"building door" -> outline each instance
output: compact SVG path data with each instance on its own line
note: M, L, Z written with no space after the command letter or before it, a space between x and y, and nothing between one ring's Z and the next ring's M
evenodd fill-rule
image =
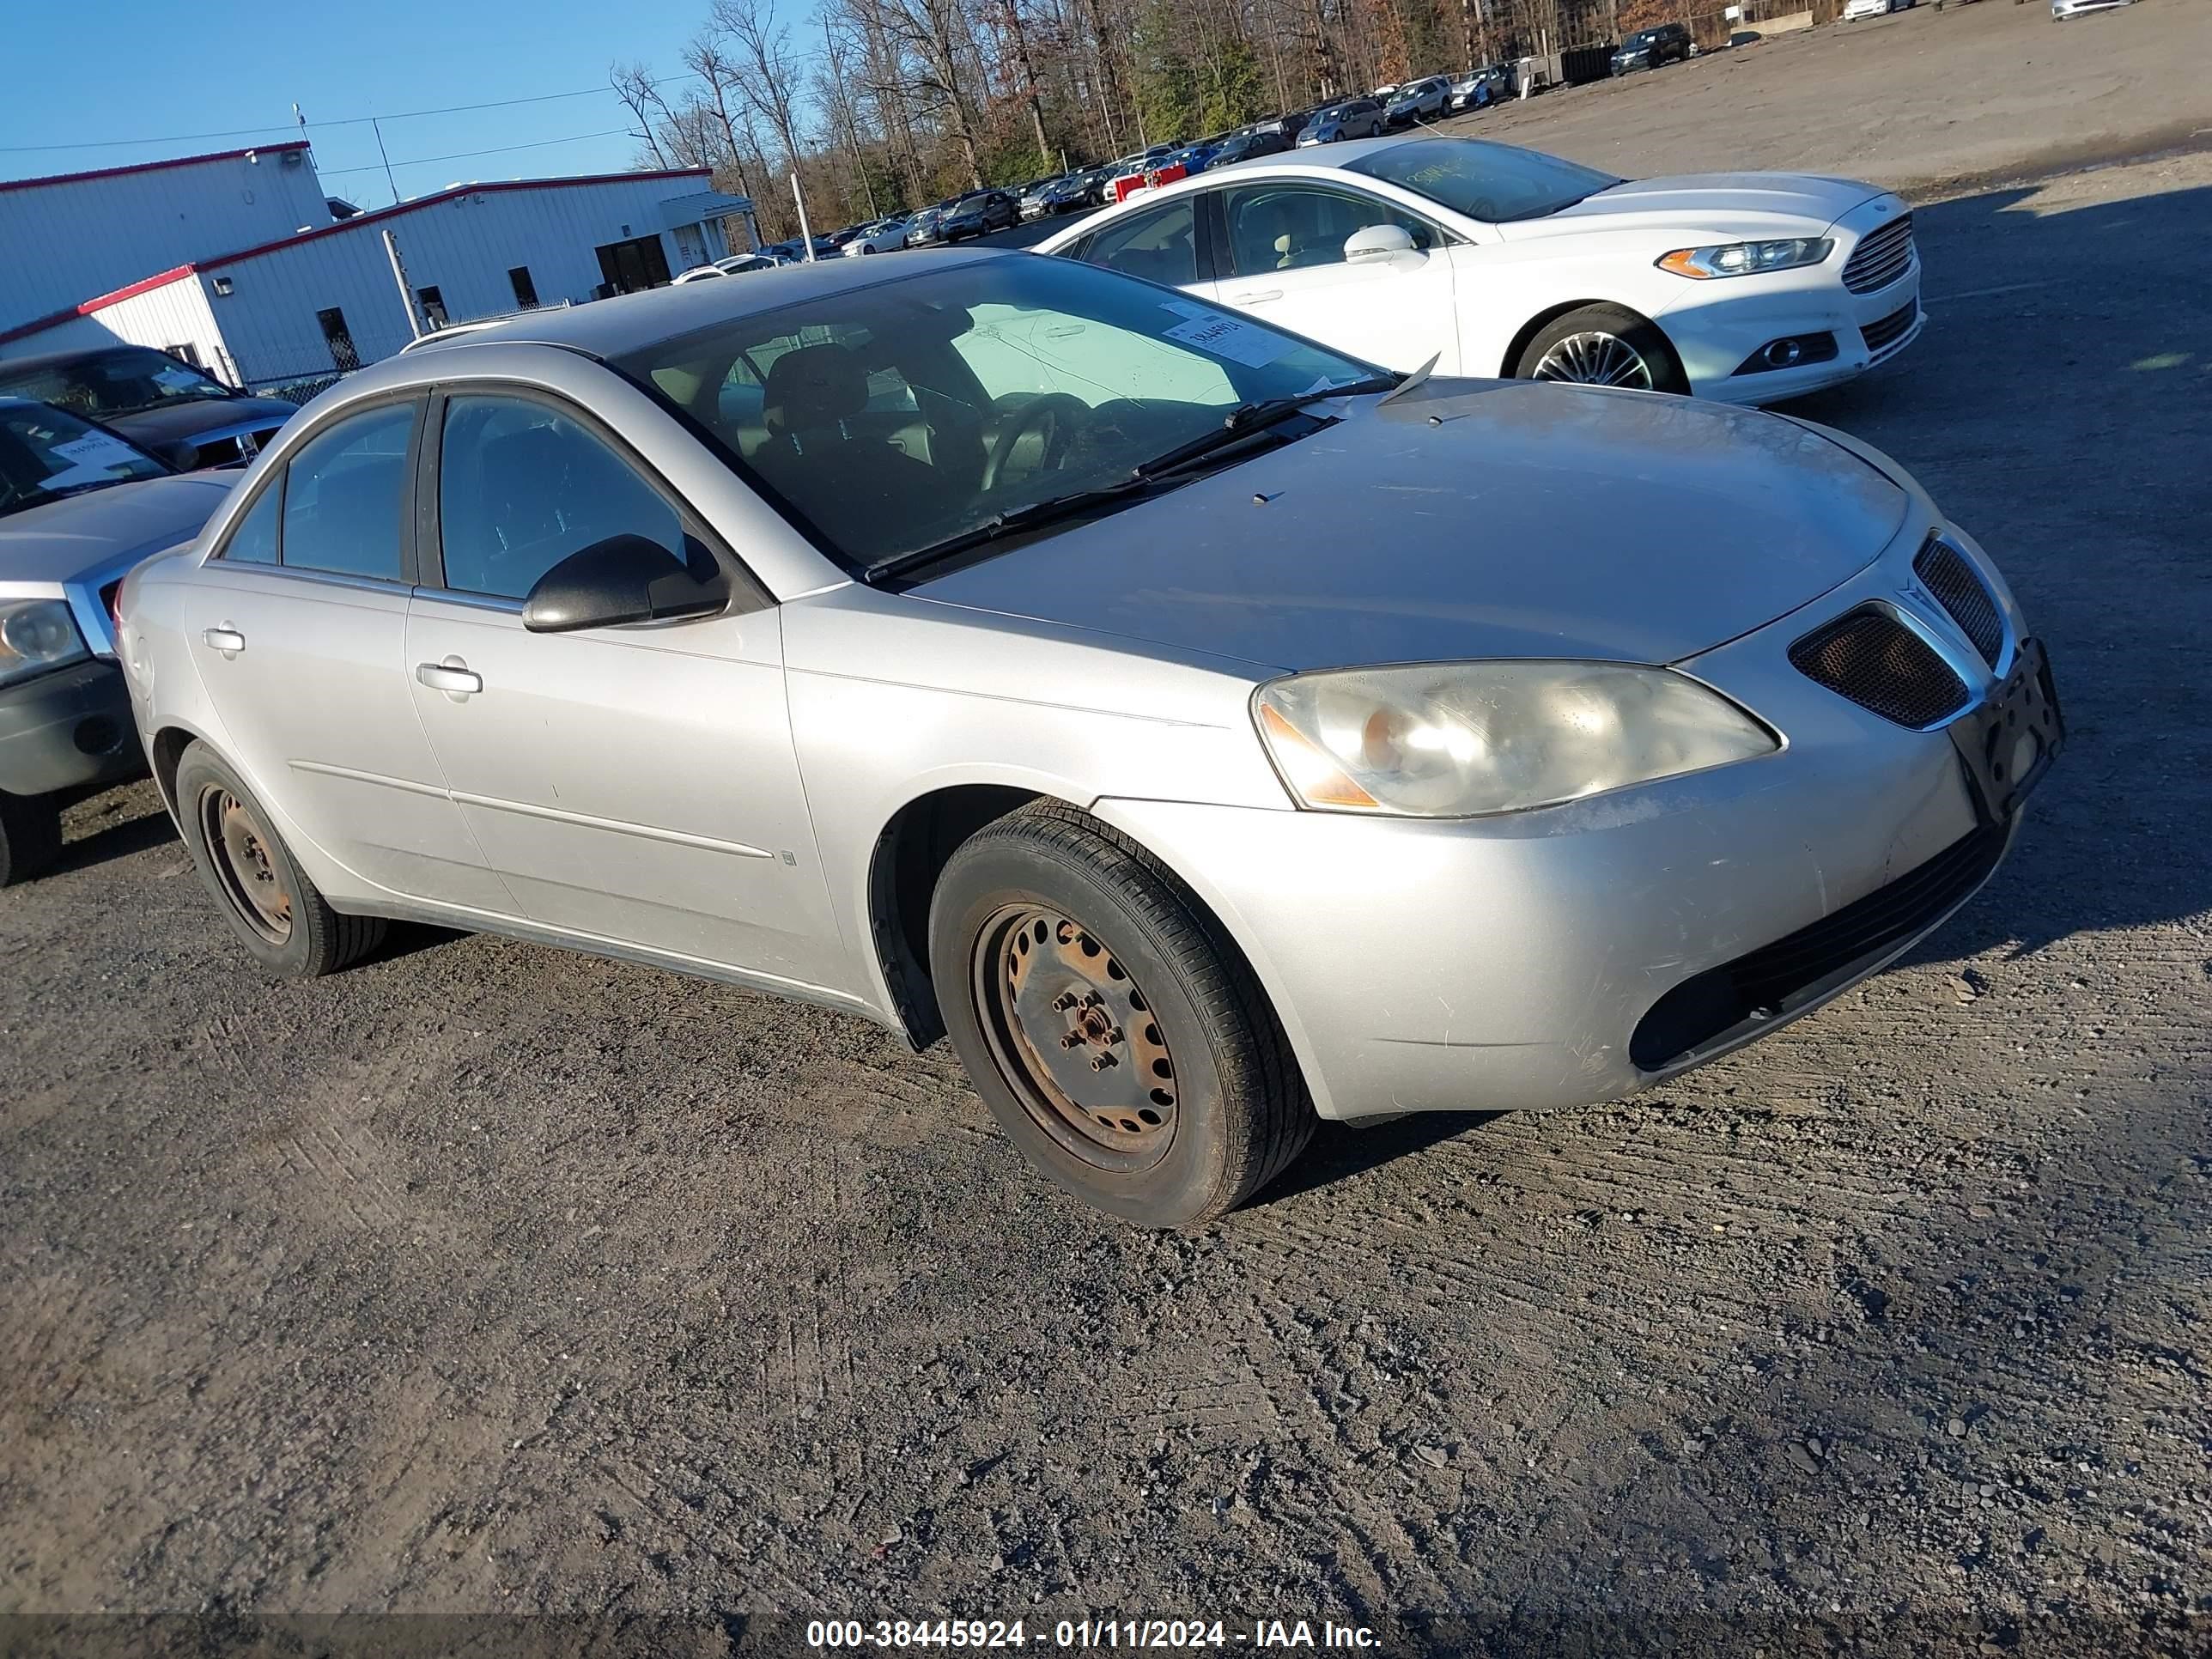
M667 284L672 279L664 248L657 234L601 246L595 249L605 282L617 293L629 293Z

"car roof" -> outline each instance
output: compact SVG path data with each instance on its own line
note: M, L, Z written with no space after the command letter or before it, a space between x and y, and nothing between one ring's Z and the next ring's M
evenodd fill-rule
M532 343L558 346L599 357L615 357L720 321L897 280L921 271L990 259L1028 257L1018 251L988 248L890 256L872 260L830 259L786 264L755 273L746 284L691 282L561 308L548 308L526 316L467 331L466 337L447 343L432 336L409 356L418 359L438 350L470 349L480 344Z

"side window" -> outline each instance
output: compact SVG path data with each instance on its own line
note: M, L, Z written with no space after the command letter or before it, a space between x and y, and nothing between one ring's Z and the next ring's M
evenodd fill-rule
M410 403L349 416L303 446L289 461L283 500L282 561L285 567L394 581L403 580L403 524L410 480L407 454L417 410Z
M281 472L267 487L233 530L218 556L231 562L273 565L278 562L278 532L285 481Z
M1170 286L1188 286L1200 281L1194 238L1194 196L1187 196L1148 212L1139 212L1096 232L1084 252L1085 261Z
M1437 233L1427 222L1373 198L1308 186L1262 185L1231 189L1224 192L1229 246L1236 272L1245 276L1343 263L1345 241L1357 231L1375 225L1398 225L1411 234L1416 248L1429 249L1437 245Z
M447 589L520 600L559 561L600 540L623 534L645 537L684 561L687 552L676 507L600 440L547 404L515 398L456 396L447 404L439 472L440 531Z

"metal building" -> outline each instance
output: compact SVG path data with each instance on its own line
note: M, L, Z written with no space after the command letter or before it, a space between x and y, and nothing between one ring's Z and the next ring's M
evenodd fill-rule
M39 179L0 181L0 330L13 328L176 265L228 248L248 246L331 223L331 217L306 142L292 142Z
M141 262L131 280L0 330L0 358L122 340L170 351L240 386L271 387L316 381L396 352L422 329L662 284L675 272L732 252L726 225L735 224L750 246L750 202L710 190L705 168L463 185L333 222L324 208L320 223L243 242L204 246L164 267ZM292 172L305 178L319 208L324 198L304 153ZM406 284L404 298L384 235L397 243Z

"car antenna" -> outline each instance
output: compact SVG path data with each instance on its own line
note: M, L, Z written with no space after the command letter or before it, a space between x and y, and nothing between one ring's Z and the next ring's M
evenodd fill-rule
M1433 356L1377 401L1376 408L1383 405L1425 382L1442 356L1439 353Z

